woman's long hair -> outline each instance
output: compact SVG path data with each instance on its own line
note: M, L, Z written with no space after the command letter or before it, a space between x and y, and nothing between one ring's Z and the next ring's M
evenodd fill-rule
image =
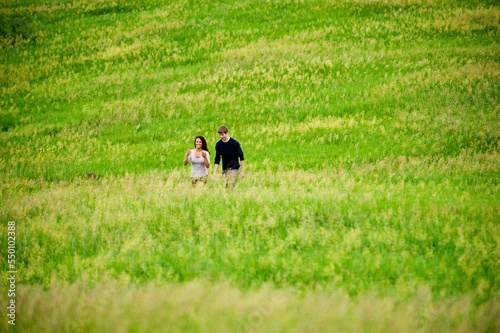
M196 149L196 140L199 138L202 142L202 150L204 150L208 152L209 153L207 146L207 144L205 138L202 136L196 136L194 140L194 145Z

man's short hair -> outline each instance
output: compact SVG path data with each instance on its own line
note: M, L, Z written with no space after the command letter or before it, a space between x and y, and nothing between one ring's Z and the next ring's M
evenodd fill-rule
M218 133L228 133L228 128L225 126L223 125L218 128Z

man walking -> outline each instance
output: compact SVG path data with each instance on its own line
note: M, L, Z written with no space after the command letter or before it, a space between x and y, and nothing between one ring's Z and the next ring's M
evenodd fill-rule
M214 177L216 176L220 162L222 156L222 174L225 176L226 188L230 182L233 188L234 188L236 184L239 172L240 164L241 162L241 179L245 176L245 170L244 155L240 143L233 138L229 138L228 129L225 125L218 127L218 132L220 139L215 145L216 153L214 164Z

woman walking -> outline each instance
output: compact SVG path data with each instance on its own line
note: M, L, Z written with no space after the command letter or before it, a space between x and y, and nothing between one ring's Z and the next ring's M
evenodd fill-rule
M202 136L196 136L194 143L195 149L191 150L188 149L183 162L186 166L190 160L191 162L191 182L194 190L198 182L204 187L206 183L208 178L208 169L210 165L210 156L205 138Z

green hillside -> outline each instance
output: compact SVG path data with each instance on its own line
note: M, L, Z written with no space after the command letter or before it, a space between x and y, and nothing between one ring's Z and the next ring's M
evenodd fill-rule
M336 331L340 332L435 331L492 332L500 330L500 51L500 7L496 1L394 0L252 1L16 0L0 2L0 277L8 288L8 221L16 221L16 331L7 321L7 291L1 296L1 331L53 332L122 331L260 331L271 332ZM205 189L191 190L189 166L183 167L182 160L198 134L206 137L213 162L219 125L229 126L230 135L240 142L245 154L246 174L234 191L224 189L222 177L210 178ZM89 172L99 175L98 181L86 178Z

